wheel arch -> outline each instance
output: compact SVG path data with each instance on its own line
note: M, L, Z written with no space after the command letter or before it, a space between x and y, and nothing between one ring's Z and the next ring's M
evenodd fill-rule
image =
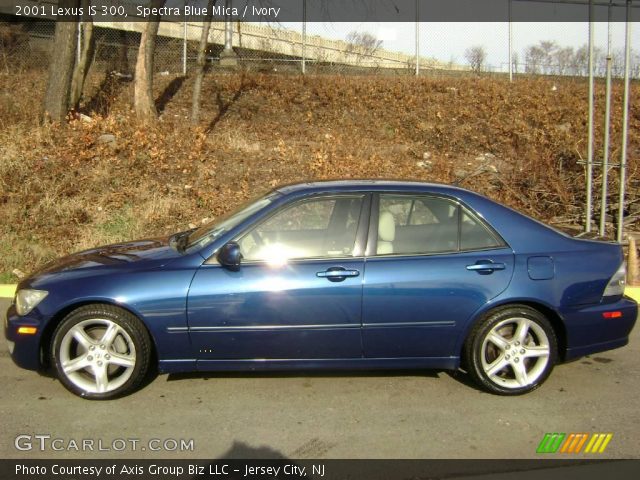
M544 315L550 322L556 336L558 349L557 354L557 358L562 363L565 359L567 348L567 333L566 326L562 318L558 312L550 306L539 301L528 299L508 299L510 300L488 306L475 314L466 326L457 348L461 359L463 358L464 346L475 325L494 312L499 309L517 306L525 306L533 309Z
M48 369L50 366L50 351L53 335L57 327L65 317L75 310L84 306L91 305L105 305L117 308L127 312L137 318L143 326L147 333L151 341L151 360L156 366L158 363L156 340L152 332L139 313L116 302L103 299L99 300L84 300L73 302L65 306L55 313L47 323L40 338L40 365L42 369Z

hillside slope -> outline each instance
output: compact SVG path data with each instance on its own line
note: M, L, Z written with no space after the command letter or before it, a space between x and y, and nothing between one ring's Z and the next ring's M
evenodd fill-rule
M0 76L0 199L3 221L0 225L0 281L9 280L14 267L27 272L52 256L109 242L176 231L219 214L276 185L315 178L393 177L448 182L464 179L462 184L543 220L567 223L580 221L584 200L584 166L577 161L586 157L587 83L582 81L519 78L514 84L495 78L452 78L448 79L261 75L208 75L204 83L202 121L197 127L189 124L191 80L161 76L155 81L161 118L153 127L135 123L129 102L132 95L132 84L96 78L83 109L87 117L73 119L67 126L38 127L33 106L39 104L45 76L41 73ZM639 184L640 110L637 85L633 86L630 122L629 175L635 209ZM613 102L612 155L617 163L619 156L622 90L616 83ZM596 135L602 139L603 87L598 85ZM617 191L616 178L611 178L612 200ZM601 155L600 139L595 152Z

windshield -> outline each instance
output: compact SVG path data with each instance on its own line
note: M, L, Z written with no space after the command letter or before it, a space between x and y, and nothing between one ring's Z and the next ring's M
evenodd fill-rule
M248 217L270 204L273 200L282 194L274 191L256 200L251 200L238 209L220 217L206 224L189 234L186 244L188 249L194 246L201 248L209 244L219 237L239 224Z

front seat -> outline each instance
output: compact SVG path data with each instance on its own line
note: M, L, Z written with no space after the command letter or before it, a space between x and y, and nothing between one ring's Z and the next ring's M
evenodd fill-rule
M395 223L393 215L388 210L380 213L378 228L378 233L377 254L390 254L394 253L393 242L395 239Z

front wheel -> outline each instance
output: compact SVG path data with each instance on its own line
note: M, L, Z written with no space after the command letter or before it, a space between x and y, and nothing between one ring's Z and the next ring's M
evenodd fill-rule
M65 387L75 394L88 399L109 399L129 393L139 386L148 371L151 354L151 343L147 331L138 319L127 311L108 305L89 305L76 309L63 319L53 335L51 355L58 377Z
M473 329L465 345L464 355L468 372L475 381L487 392L505 395L517 395L527 393L539 387L551 373L557 357L557 340L553 328L545 316L538 311L526 306L510 306L493 311Z

